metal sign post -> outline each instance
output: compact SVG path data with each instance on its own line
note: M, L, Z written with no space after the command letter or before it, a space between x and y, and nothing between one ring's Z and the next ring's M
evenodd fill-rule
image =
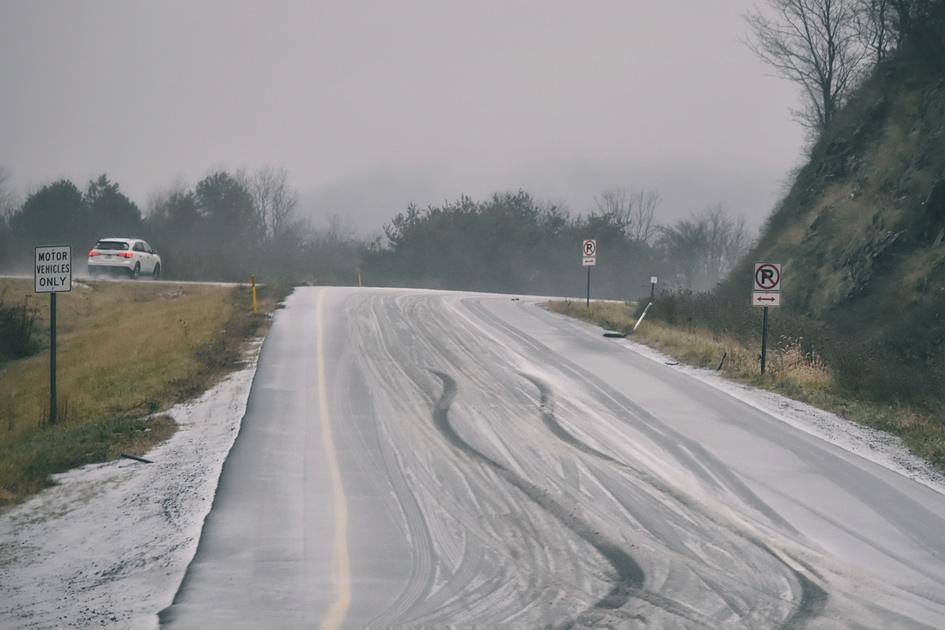
M762 342L760 362L760 369L761 375L764 375L766 370L766 357L768 326L768 313L769 307L765 306L763 309L763 321Z
M766 362L769 307L781 307L781 284L782 276L780 264L770 263L757 263L754 270L752 300L752 307L763 307L762 342L760 360L760 371L763 376L766 370Z
M57 366L57 292L71 292L72 277L71 258L71 246L43 246L34 248L34 293L50 293L50 394L48 423L52 425L58 421L57 389L56 384Z
M590 282L591 266L587 266L587 272L586 295L586 307L589 308L590 288Z
M596 240L592 239L584 239L582 246L582 263L587 269L587 276L586 307L589 309L591 267L596 266L596 261L597 249Z
M56 345L57 339L56 325L57 317L56 311L57 301L57 295L55 291L50 294L50 407L48 419L48 423L51 425L56 423L58 419L57 415L57 385L56 381L57 369L57 349Z

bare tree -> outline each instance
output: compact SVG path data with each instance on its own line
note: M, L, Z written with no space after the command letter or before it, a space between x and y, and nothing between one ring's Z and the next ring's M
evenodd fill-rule
M10 185L11 172L5 167L0 166L0 223L8 219L15 210L18 200L15 191Z
M907 47L918 53L919 57L940 71L945 71L945 41L941 35L945 30L945 4L940 0L889 0L896 13L897 41L899 49Z
M838 109L864 72L869 51L861 40L858 24L857 0L765 0L767 11L756 8L743 15L750 31L746 43L762 60L777 72L800 86L804 99L803 108L792 112L801 123L816 132L821 132L830 126Z
M877 63L883 60L890 51L897 48L899 35L898 20L899 14L895 9L893 0L858 0L857 7L857 25L861 40L868 49Z
M682 280L683 287L695 290L708 290L718 283L747 252L750 245L750 237L742 216L731 216L721 204L716 204L660 229L660 244L668 261Z
M331 213L327 218L327 228L323 233L326 239L330 241L339 242L350 240L354 237L355 231L349 221L337 213Z
M282 167L265 166L248 175L241 173L240 178L252 197L260 222L264 226L266 238L272 241L278 240L283 236L291 224L292 214L298 202L298 191L289 187L287 170Z
M648 243L654 238L656 233L655 214L657 208L661 202L661 196L659 192L654 190L641 190L631 195L632 206L631 211L632 220L630 237L639 242Z
M609 189L604 191L599 195L594 197L595 208L599 213L606 214L623 214L627 204L627 198L628 194L626 189Z
M661 196L657 191L645 189L637 191L620 188L606 190L594 198L595 208L598 213L615 216L623 227L625 235L632 240L642 243L648 243L656 236L655 212L661 201Z
M724 208L722 204L718 203L705 209L698 218L705 226L707 241L707 266L716 281L724 277L742 256L747 253L750 243L750 239L743 216L731 216Z
M928 17L929 11L929 0L890 0L889 3L895 11L895 15L899 33L900 33L900 40L904 38L915 29L915 21Z

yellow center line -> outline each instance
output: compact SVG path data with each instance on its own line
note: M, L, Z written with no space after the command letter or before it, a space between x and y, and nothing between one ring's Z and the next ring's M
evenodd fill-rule
M322 630L333 630L340 627L346 616L351 600L351 586L350 563L348 551L348 521L347 504L332 433L331 419L329 414L325 370L322 316L323 290L319 294L316 310L317 360L319 405L322 438L325 458L329 469L332 486L335 521L334 539L332 554L332 566L336 599L324 618L321 625Z

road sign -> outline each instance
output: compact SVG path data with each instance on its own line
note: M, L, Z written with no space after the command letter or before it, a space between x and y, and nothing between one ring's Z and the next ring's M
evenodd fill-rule
M762 341L760 360L760 371L763 376L766 370L767 338L768 334L768 313L769 307L781 307L781 284L782 278L781 265L774 263L756 263L754 267L753 282L752 306L763 308Z
M57 372L57 308L56 300L58 292L71 292L72 277L71 246L40 246L34 248L34 292L39 293L50 293L50 396L48 422L51 425L56 424L58 417L57 386L56 378Z
M757 292L760 291L780 291L782 277L780 264L770 263L756 263L754 268L753 285L753 290Z
M597 244L595 239L584 239L582 245L582 265L587 268L587 283L586 304L589 308L590 292L590 283L591 267L596 265Z
M752 306L757 307L781 307L781 292L772 292L756 291L752 293Z
M582 262L583 266L596 266L596 259L597 249L596 240L592 239L587 239L583 241L582 248Z
M71 252L71 246L41 246L35 247L34 268L34 289L36 293L54 293L71 291L72 277Z
M651 285L653 285L657 284L658 280L658 277L656 276L651 276L650 281Z

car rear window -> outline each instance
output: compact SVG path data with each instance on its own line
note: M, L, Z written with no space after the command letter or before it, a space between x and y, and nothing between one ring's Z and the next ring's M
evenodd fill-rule
M128 244L123 242L113 241L100 241L96 244L95 249L102 250L128 250Z

